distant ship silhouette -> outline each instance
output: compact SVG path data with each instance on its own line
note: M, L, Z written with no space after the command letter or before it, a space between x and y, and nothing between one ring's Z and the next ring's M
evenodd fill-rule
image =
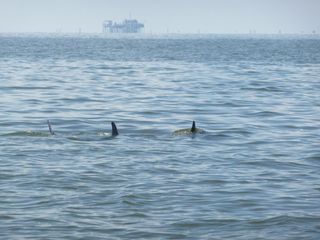
M106 33L138 33L144 28L144 24L140 23L135 19L129 20L127 19L122 22L123 23L118 23L114 22L111 20L107 20L103 22L103 32Z

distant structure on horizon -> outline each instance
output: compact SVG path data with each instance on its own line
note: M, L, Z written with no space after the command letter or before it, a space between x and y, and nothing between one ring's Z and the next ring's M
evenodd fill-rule
M135 19L129 20L127 19L122 22L123 23L118 23L114 22L111 20L107 20L103 22L103 33L138 33L144 28L144 24L140 23Z

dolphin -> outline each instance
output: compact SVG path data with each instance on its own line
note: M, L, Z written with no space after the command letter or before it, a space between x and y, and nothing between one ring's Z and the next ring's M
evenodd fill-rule
M116 125L114 122L111 122L112 130L112 136L116 136L119 135Z
M117 136L118 134L119 136L119 133L116 125L115 122L112 121L111 123L112 131L111 133L98 133L99 136L103 136L103 139L111 139Z
M205 132L205 131L201 129L196 127L196 124L194 120L192 123L192 127L190 128L177 130L172 134L177 135L193 135L199 133L200 133L200 134Z
M55 134L53 131L49 120L47 120L47 122L50 134L52 135L56 135Z

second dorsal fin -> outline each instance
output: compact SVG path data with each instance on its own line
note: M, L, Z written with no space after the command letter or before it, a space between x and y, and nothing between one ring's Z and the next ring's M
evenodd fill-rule
M47 120L47 122L50 134L53 135L55 134L53 131L49 120Z

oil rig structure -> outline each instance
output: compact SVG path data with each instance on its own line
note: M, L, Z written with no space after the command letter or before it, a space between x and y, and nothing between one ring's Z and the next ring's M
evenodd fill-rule
M107 20L103 22L103 33L140 33L143 28L144 28L144 24L140 23L135 19L130 20L126 19L121 23L114 22L111 20Z

